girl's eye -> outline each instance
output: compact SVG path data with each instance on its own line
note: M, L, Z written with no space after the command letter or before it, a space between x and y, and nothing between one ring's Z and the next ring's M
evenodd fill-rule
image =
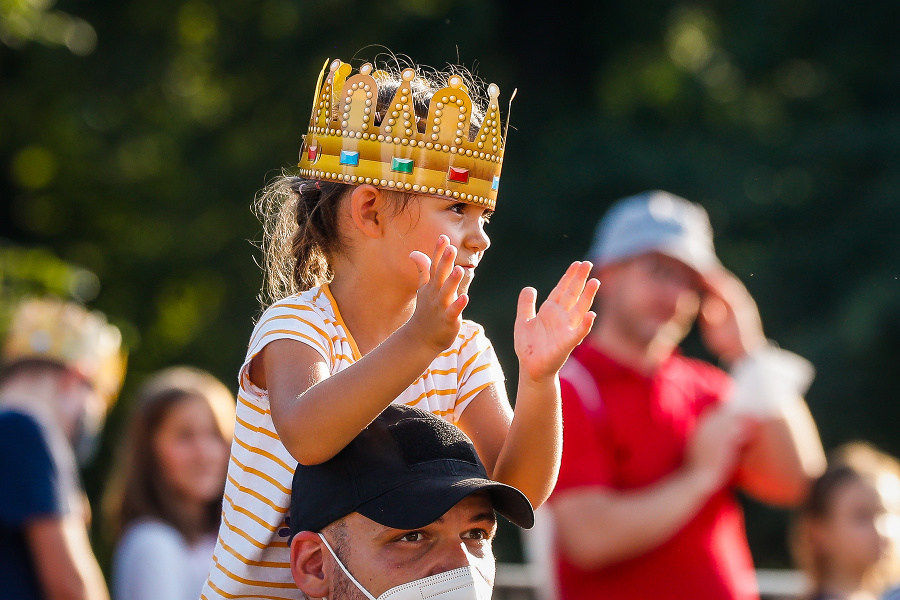
M466 206L465 203L457 203L450 206L450 210L457 213L462 214L465 210Z

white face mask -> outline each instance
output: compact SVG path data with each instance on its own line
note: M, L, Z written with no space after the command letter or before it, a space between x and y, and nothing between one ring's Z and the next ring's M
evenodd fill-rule
M470 565L396 586L384 592L377 599L358 583L337 556L324 536L319 532L320 537L344 573L363 594L370 600L420 600L424 598L440 600L490 600L493 587L481 573L478 569Z

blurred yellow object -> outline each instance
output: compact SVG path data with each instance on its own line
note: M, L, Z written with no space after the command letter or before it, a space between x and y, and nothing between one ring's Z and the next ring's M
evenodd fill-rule
M98 311L89 312L82 305L53 298L25 299L19 306L14 314L4 342L2 362L4 366L23 360L36 359L60 363L80 374L111 404L115 399L121 386L125 371L126 355L122 347L122 337L118 328L108 323L104 315Z
M358 74L350 76L351 66L335 59L326 75L324 68L320 75L309 126L300 155L300 175L311 179L330 180L351 184L369 184L385 189L443 196L494 209L496 202L505 144L505 131L500 128L499 87L492 83L487 87L488 103L478 132L470 139L473 103L461 76L452 73L448 78L446 86L434 92L429 104L427 119L418 118L415 111L414 98L420 92L415 69L407 68L402 71L399 85L390 104L386 104L380 126L375 124L379 95L379 81L390 78L387 74L373 70L370 63L363 64Z

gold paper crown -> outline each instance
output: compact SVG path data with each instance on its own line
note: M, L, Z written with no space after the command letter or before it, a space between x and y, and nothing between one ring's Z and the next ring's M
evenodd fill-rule
M120 388L125 373L125 355L121 347L121 333L116 327L108 323L102 313L88 311L78 304L50 298L28 300L21 303L12 320L3 348L3 364L10 364L20 360L35 359L47 360L60 363L76 371L94 386L97 391L111 403Z
M478 133L470 141L470 132L473 104L462 78L456 74L449 75L446 87L436 90L430 100L424 131L420 132L413 104L415 69L404 69L394 97L386 108L380 125L375 125L380 72L374 72L371 63L363 64L358 74L350 77L351 65L334 59L324 83L325 67L320 73L309 126L300 155L300 175L311 179L330 180L353 184L370 184L380 188L451 197L490 208L495 208L505 144L505 132L500 129L499 87L492 83L487 87L489 102Z

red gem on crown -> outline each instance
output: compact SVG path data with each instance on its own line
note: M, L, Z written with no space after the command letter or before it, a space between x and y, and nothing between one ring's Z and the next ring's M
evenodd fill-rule
M463 183L467 183L469 178L469 170L465 168L461 168L450 166L448 173L448 179L451 181Z

